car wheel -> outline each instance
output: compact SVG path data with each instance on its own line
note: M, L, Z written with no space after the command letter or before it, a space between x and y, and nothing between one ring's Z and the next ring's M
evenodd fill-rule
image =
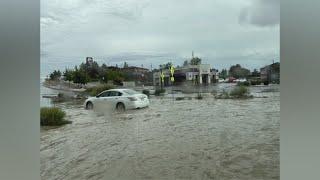
M86 105L86 109L89 110L93 109L93 105L92 102L88 102Z
M116 107L116 110L119 112L124 112L125 110L125 105L122 103L118 103Z

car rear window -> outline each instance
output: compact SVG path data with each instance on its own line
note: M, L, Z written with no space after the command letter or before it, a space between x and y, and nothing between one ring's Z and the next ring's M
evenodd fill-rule
M139 92L132 90L123 90L124 92L130 95L139 94Z

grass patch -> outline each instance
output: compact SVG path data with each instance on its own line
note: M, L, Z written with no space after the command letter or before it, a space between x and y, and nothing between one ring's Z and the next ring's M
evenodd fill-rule
M229 93L225 91L224 91L220 94L214 97L217 99L245 99L254 97L250 94L250 93L249 89L245 86L237 86Z
M101 85L93 87L87 88L85 91L85 93L91 96L95 96L102 92L106 90L112 89L115 87L111 85L107 85L107 84L105 85Z
M65 124L69 124L73 122L69 121L68 121L64 119L66 115L66 113L60 109L56 107L44 107L40 109L40 125L43 126L60 126Z
M243 97L249 94L249 89L247 87L243 86L240 86L236 87L230 92L230 96L237 97Z

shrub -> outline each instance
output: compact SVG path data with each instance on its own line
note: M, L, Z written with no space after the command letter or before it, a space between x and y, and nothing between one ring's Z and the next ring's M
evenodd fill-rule
M177 97L176 99L177 101L186 99L183 97Z
M141 92L149 97L150 95L150 91L148 90L144 90Z
M242 97L247 97L247 96L249 93L249 89L247 87L243 86L239 86L235 87L230 93L230 96L235 97L241 98Z
M220 99L229 99L230 97L228 92L224 90L223 91L222 93L215 96L215 98Z
M158 96L159 96L163 93L165 93L165 89L156 89L155 91L155 95Z
M250 83L251 81L251 85L260 85L261 84L261 80L251 80Z
M269 85L269 82L268 81L264 81L263 84L265 85Z
M238 82L237 85L240 86L250 86L250 83L247 81L243 82Z
M60 109L56 107L44 107L40 109L40 125L43 126L58 126L66 124L70 124L71 122L64 119L65 115L66 115L65 112Z
M91 96L95 96L102 92L106 90L112 89L115 88L111 85L99 85L101 86L97 86L86 89L85 93L87 93Z

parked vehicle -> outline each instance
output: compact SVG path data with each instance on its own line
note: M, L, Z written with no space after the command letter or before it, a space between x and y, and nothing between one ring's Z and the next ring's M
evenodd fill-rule
M86 109L92 109L96 106L102 105L106 104L111 105L112 108L117 110L118 111L124 111L128 109L135 109L147 107L149 106L149 100L147 95L138 92L131 89L111 89L102 92L96 96L94 97L90 97L85 101L84 105Z

